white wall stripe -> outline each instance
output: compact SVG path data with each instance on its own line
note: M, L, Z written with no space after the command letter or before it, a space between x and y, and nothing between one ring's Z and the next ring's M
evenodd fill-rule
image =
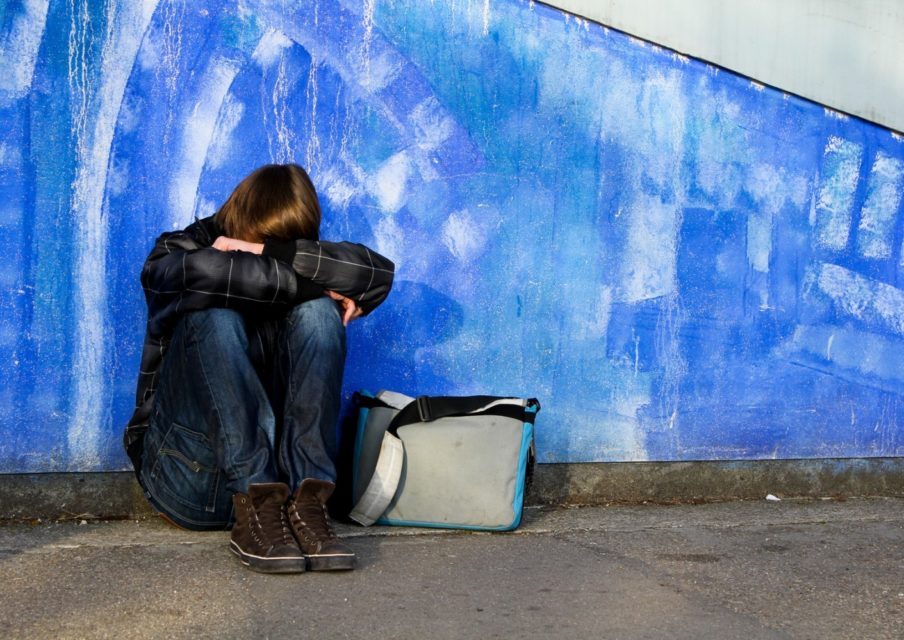
M74 316L77 320L73 373L72 402L73 409L67 435L70 454L69 467L81 470L92 470L100 464L99 451L102 422L109 419L108 407L100 400L109 396L106 390L106 345L110 338L105 334L106 286L107 216L103 215L105 185L114 130L129 75L157 4L157 0L131 3L110 2L107 6L107 27L101 58L99 90L81 105L79 117L90 114L94 129L86 129L77 137L78 161L72 196L77 253L74 280L77 284Z
M861 145L832 136L829 140L824 152L822 171L815 209L815 238L818 244L828 249L842 250L846 247L849 239L852 215L853 200L859 179L862 151Z
M858 238L857 245L860 255L867 258L886 259L891 258L895 223L904 181L904 163L880 152L874 162L867 183L867 192L858 227Z

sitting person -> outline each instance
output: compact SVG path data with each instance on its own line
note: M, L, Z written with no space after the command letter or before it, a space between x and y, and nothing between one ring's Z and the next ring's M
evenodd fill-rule
M183 230L161 234L147 259L141 277L148 308L148 321L139 376L135 411L125 431L125 446L150 504L171 523L193 530L225 529L231 525L231 548L244 564L260 572L280 573L354 568L355 553L335 536L325 506L335 486L336 431L346 350L345 325L380 305L391 290L394 264L361 244L319 242L320 208L314 185L302 167L292 164L262 166L241 182L214 216L198 220Z

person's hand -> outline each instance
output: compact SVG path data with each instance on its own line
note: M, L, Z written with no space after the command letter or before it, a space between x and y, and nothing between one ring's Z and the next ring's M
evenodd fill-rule
M221 251L243 251L253 253L258 255L262 254L264 247L263 243L253 243L223 236L218 236L211 247Z
M358 306L355 301L334 291L326 290L325 293L331 298L339 303L343 310L342 315L343 326L347 326L349 322L362 316L364 312Z

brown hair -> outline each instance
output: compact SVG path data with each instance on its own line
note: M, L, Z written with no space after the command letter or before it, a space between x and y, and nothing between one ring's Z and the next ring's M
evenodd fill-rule
M314 186L305 170L297 164L272 164L259 167L240 182L216 214L216 220L228 237L251 242L262 242L268 239L286 240L295 239L318 239L321 216L320 206Z

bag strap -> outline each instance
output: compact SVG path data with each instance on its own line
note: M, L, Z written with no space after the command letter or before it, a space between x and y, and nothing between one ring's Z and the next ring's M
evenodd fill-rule
M447 397L440 396L421 396L399 411L386 430L396 436L399 428L412 424L432 422L442 418L469 415L495 415L533 423L536 411L526 411L527 407L540 407L535 399L527 400L528 406L504 401L509 399L490 396Z

